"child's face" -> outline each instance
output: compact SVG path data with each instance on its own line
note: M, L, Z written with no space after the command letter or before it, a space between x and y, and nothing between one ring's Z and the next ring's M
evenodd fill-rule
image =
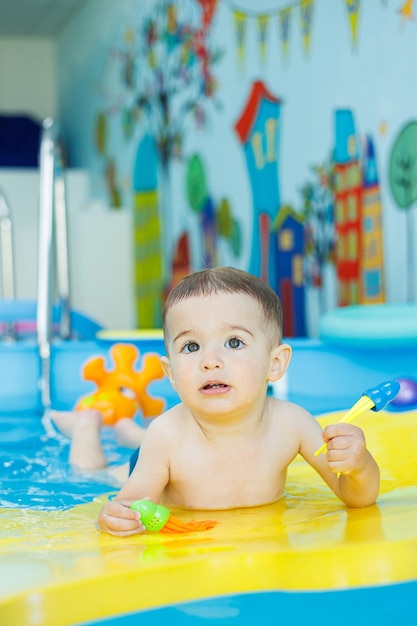
M268 381L277 380L284 374L289 358L284 364L277 355L283 346L274 345L271 338L273 334L263 317L261 306L252 298L244 294L219 294L206 297L193 297L175 304L168 310L165 330L168 358L162 360L165 370L182 401L193 411L216 415L245 410L264 399Z

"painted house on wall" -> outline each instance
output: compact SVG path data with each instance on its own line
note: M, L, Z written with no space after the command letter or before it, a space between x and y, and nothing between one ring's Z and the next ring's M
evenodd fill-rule
M280 211L273 225L276 232L278 252L278 262L277 291L282 303L284 312L283 323L283 334L287 337L306 336L305 297L303 262L305 242L303 216L285 205Z
M381 303L385 301L384 275L384 261L382 231L382 210L374 147L371 138L366 138L362 165L361 164L353 116L351 110L341 110L336 112L336 138L334 154L336 252L335 259L338 282L338 303L342 306L347 305Z
M382 225L382 211L380 189L373 140L368 136L365 141L364 154L362 208L362 252L361 256L362 266L362 274L360 300L361 304L373 304L385 302L384 259Z
M276 218L280 205L280 198L278 176L278 159L279 121L281 105L280 99L271 94L261 80L253 83L250 95L242 113L235 125L235 129L243 147L252 193L253 221L250 261L248 271L260 277L276 289L277 285L277 241L276 236L272 229L272 222Z
M161 231L161 224L159 210L159 198L157 187L158 158L153 138L149 135L145 135L140 142L137 149L133 174L134 233L134 262L135 294L137 313L137 327L142 328L159 328L162 324L161 313L163 302L163 277Z
M338 284L338 303L342 306L355 304L359 303L360 285L361 220L362 194L362 174L357 141L353 116L351 110L337 110L335 117L335 146L333 158L334 163L336 251L335 259Z

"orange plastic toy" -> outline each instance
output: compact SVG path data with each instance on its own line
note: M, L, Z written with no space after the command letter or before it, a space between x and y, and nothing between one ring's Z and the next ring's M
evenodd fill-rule
M122 418L133 418L140 409L143 417L154 417L160 414L166 405L162 399L151 398L146 389L147 385L154 380L161 379L164 375L159 357L153 354L146 354L143 358L143 367L141 371L135 371L134 366L140 355L139 351L134 345L121 343L112 345L110 351L116 367L110 371L106 369L104 356L93 357L83 366L83 378L97 383L97 390L93 393L79 399L74 410L97 409L102 413L104 425L113 425Z

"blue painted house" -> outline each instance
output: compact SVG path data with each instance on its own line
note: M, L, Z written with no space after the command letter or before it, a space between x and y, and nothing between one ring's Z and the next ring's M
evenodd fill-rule
M277 242L276 237L271 228L272 223L276 217L280 206L280 198L278 176L278 147L280 127L279 123L281 104L280 99L271 94L262 81L257 81L252 84L252 89L244 109L235 126L236 132L242 144L245 156L252 193L253 221L250 261L248 271L260 277L276 289L277 285Z
M306 336L305 295L303 263L304 251L304 224L303 217L287 206L281 208L280 212L273 226L276 233L277 247L277 292L282 302L284 314L283 327L283 334L287 337Z

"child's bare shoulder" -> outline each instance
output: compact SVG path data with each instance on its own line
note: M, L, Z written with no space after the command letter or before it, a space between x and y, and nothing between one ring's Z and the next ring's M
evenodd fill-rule
M287 433L294 432L294 433L298 432L299 433L308 427L316 428L316 420L311 414L298 404L284 400L273 398L269 398L270 404L271 428L277 430L277 432L282 431L282 429L286 429Z
M271 414L274 418L283 419L281 420L298 418L299 419L310 419L312 418L311 414L298 404L285 400L270 397L268 397Z
M182 421L181 417L183 413L183 405L179 404L169 409L151 421L146 431L156 436L162 436L165 432L169 434L181 427Z

